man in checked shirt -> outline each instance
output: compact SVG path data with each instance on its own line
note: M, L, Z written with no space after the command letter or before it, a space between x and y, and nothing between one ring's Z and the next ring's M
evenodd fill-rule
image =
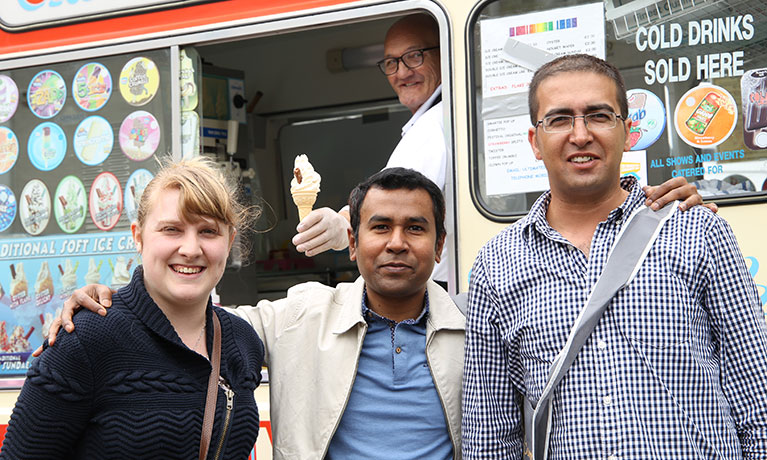
M714 459L767 458L767 329L756 290L728 223L701 205L683 213L677 212L668 220L634 280L617 293L566 375L553 394L549 459ZM646 200L634 178L618 179L622 152L629 149L626 89L617 69L603 60L585 55L562 56L540 68L533 78L528 99L532 121L528 137L536 158L545 162L551 188L538 199L527 216L500 233L481 250L472 269L466 337L463 408L463 459L523 459L523 429L520 406L522 395L536 401L544 388L552 361L565 344L569 331L606 263L608 251L628 216Z

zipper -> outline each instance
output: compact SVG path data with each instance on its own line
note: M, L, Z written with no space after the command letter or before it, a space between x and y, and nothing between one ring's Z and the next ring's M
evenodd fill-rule
M232 412L233 412L234 398L235 393L230 386L222 376L219 376L219 386L224 392L226 399L226 408L224 420L220 438L214 456L214 460L218 460L220 456L226 436L228 433Z
M451 425L451 421L445 405L444 398L441 392L437 379L432 370L429 354L429 346L434 333L432 335L429 339L426 345L425 351L427 362L434 384L436 390L443 410L450 440L453 445L453 458L458 458L456 450L456 443L453 434Z
M346 409L357 374L362 346L367 329L367 322L363 326L362 336L358 340L358 349L353 376L340 414L336 420L330 436L325 446L324 453L320 458L325 459L328 453L330 443L340 423L342 417Z

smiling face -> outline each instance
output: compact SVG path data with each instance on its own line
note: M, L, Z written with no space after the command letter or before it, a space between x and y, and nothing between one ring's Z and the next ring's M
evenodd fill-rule
M411 70L400 60L397 72L386 77L398 96L400 103L404 105L413 113L427 101L441 83L439 48L423 52L424 64ZM387 33L384 46L385 58L397 58L410 51L439 46L439 37L433 19L427 18L422 15L414 15L403 19L394 24Z
M428 192L423 189L403 189L387 190L371 187L366 194L360 210L360 221L358 237L350 236L350 257L357 262L358 268L366 283L368 297L373 304L384 304L417 298L423 299L427 281L431 275L435 262L439 261L444 238L438 242L432 201Z
M142 257L145 287L152 298L163 311L167 308L175 309L205 306L211 291L221 278L234 235L226 225L212 218L199 216L193 223L182 219L179 207L180 190L173 188L155 191L150 199L152 204L141 229L135 221L131 227L135 241Z
M632 122L619 119L613 129L595 130L587 128L581 119L576 119L573 130L565 133L546 133L541 126L529 129L529 140L536 158L543 161L548 173L552 196L569 200L611 196L620 192L619 180L620 164L623 152L630 150L629 131ZM581 115L602 111L620 113L616 86L611 79L601 74L580 71L558 73L542 81L536 92L538 103L537 121L551 115ZM577 91L573 86L577 81Z

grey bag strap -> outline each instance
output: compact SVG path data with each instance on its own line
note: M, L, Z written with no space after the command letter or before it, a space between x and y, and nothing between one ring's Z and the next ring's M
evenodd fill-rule
M655 212L643 205L632 214L617 236L602 273L593 288L585 305L571 329L567 342L553 363L547 383L537 404L524 397L523 409L525 432L525 458L543 460L547 457L550 428L551 403L554 390L568 371L585 342L591 334L616 293L630 282L641 267L664 223L672 216L678 205L676 201Z

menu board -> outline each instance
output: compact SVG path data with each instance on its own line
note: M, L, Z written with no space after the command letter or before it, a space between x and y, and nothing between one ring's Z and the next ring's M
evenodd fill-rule
M134 269L140 262L130 231L131 220L135 219L137 202L157 168L157 157L168 154L171 145L170 86L170 52L166 49L0 72L0 376L24 375L28 369L31 352L41 344L49 326L65 300L75 288L97 282L117 288L128 283Z
M507 101L510 95L519 94L526 99L527 90L535 70L545 63L560 55L576 53L586 53L604 58L605 41L604 28L604 8L600 2L586 5L562 8L483 21L481 39L482 77L482 94L484 99L497 98ZM539 192L548 189L548 178L543 163L536 160L527 140L530 123L527 107L524 103L517 112L487 113L484 119L485 185L488 195L500 195L529 192Z

